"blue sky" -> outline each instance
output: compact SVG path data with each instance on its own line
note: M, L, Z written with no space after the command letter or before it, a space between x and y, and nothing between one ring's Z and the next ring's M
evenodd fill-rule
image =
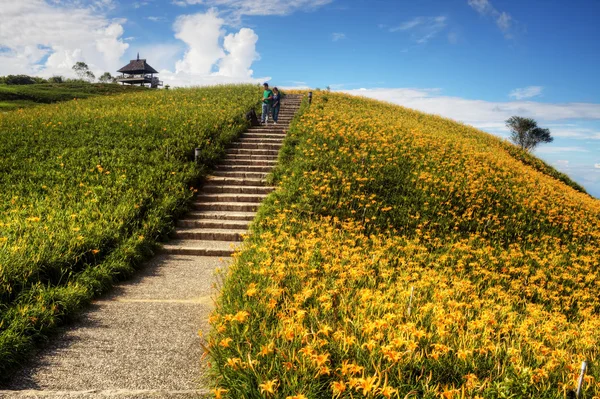
M459 120L503 137L508 135L503 122L511 115L532 116L552 131L556 141L539 147L536 154L582 184L596 197L600 197L600 51L600 2L596 0L550 0L528 1L506 0L205 0L141 0L136 2L120 0L23 0L0 6L0 74L27 73L49 76L54 74L69 75L71 64L82 59L98 74L107 71L114 72L138 53L160 72L161 79L172 86L267 80L283 87L325 87L393 102Z

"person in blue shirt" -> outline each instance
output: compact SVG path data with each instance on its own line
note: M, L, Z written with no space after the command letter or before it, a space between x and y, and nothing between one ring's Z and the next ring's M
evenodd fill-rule
M274 122L274 124L277 124L278 118L281 102L280 103L281 97L281 95L277 87L273 88L271 111L272 109L272 115Z

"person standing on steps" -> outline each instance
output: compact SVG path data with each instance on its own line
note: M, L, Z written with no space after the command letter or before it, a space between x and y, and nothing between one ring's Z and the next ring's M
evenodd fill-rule
M273 97L273 93L269 88L268 82L263 84L264 89L263 96L262 108L261 123L263 124L267 124L268 122L268 117L271 110L271 108Z
M281 95L277 87L273 88L272 109L272 115L274 123L275 124L277 124L280 107L281 103L280 104L281 96Z

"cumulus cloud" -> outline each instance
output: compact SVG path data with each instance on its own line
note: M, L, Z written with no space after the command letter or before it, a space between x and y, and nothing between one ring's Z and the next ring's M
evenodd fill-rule
M514 98L518 100L535 97L541 95L542 91L543 91L543 87L539 86L527 86L529 87L515 89L510 92L509 96Z
M446 26L447 17L443 16L439 16L435 17L416 17L388 30L391 32L396 32L401 31L410 32L411 37L416 43L421 44L426 43L444 29Z
M512 34L511 32L513 28L514 22L513 18L507 13L496 9L489 0L468 0L468 5L472 7L475 11L479 13L480 15L493 18L495 22L498 27L504 34L506 38L511 38Z
M224 28L225 20L219 16L218 11L213 8L204 13L180 16L174 24L175 36L185 44L185 52L182 58L176 62L174 72L166 69L161 71L161 78L165 83L174 86L184 86L239 82L259 82L270 78L254 78L251 66L259 57L256 48L258 37L252 29L242 28L239 32L226 34Z
M220 39L225 33L222 28L224 20L220 18L215 10L211 9L206 13L202 13L180 16L175 23L174 27L175 31L175 37L184 42L187 46L187 50L182 60L178 61L176 65L176 72L188 73L202 75L209 75L212 71L212 67L226 55L219 42Z
M238 78L246 78L252 77L253 72L250 68L253 62L259 59L259 55L256 51L256 44L259 38L252 29L242 28L237 34L230 34L225 37L223 47L227 54L219 62L219 71L216 73L221 76L228 76Z
M78 61L85 61L95 73L117 70L119 66L119 60L129 45L122 40L123 33L122 20L117 21L106 18L101 11L113 7L113 2L106 0L93 1L86 6L79 5L79 2L61 2L56 5L51 5L42 0L5 2L0 8L0 41L4 49L0 54L0 75L15 73L38 74L45 76L56 74L72 76L71 66Z
M599 169L600 169L600 163L596 163L595 165L594 163L594 168Z

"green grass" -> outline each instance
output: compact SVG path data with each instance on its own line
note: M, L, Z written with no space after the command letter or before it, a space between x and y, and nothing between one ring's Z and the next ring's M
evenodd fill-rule
M257 105L259 94L255 86L241 85L210 88L145 91L110 97L105 96L0 114L0 265L0 374L14 366L34 343L118 279L128 276L153 252L157 242L169 232L177 215L184 210L194 191L195 184L224 153L225 146L248 126L244 114ZM199 165L193 162L194 148L201 148Z
M43 84L21 85L0 85L0 111L31 107L38 104L46 104L87 98L104 95L113 95L117 94L138 92L148 89L135 86L124 86L116 84L96 84L82 82L78 83Z

